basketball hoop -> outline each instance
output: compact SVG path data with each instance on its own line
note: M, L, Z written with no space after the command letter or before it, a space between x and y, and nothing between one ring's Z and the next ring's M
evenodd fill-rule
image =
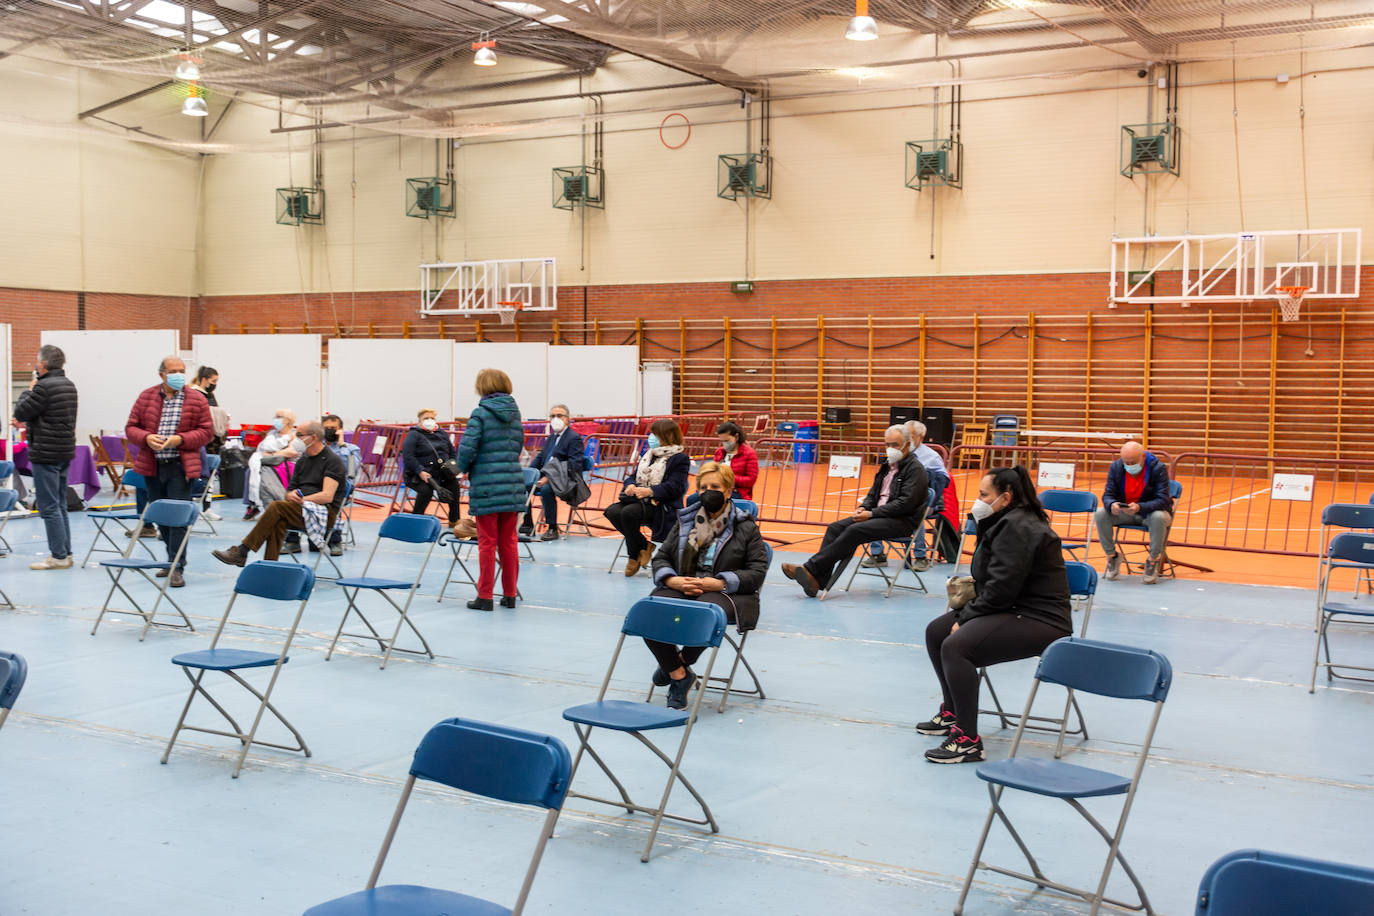
M1309 288L1305 286L1282 286L1276 288L1277 297L1281 312L1281 320L1285 322L1293 322L1299 320L1300 307L1305 294Z
M513 325L515 320L516 312L523 310L524 305L522 301L515 300L513 301L498 301L496 309L501 325Z

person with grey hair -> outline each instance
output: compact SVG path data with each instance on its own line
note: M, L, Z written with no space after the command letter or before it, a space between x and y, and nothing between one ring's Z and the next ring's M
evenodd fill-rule
M928 496L929 480L927 473L915 456L909 436L903 425L893 425L884 432L885 457L866 496L851 516L828 525L820 550L803 564L782 563L783 574L798 583L808 597L813 597L822 589L829 589L832 579L860 545L870 541L910 537L924 516Z
M64 375L65 356L60 347L45 345L39 348L35 364L33 380L28 389L20 394L14 409L14 420L27 424L28 454L35 486L36 507L43 520L50 556L31 564L31 570L68 569L73 565L70 528L67 510L67 481L69 466L75 455L75 428L78 406L78 392L73 382Z
M343 460L326 445L324 428L321 422L313 420L297 424L294 435L305 445L304 453L297 459L285 498L271 502L241 544L211 552L214 557L224 563L241 567L245 565L250 554L264 546L265 560L279 559L286 533L294 529L307 531L312 542L322 549L326 548L328 533L334 526L344 498L347 470Z
M549 412L548 433L540 453L528 466L543 472L551 461L562 462L563 469L560 479L574 482L586 468L585 445L581 435L570 427L570 409L564 404L553 404ZM558 539L558 501L562 494L556 491L547 474L542 474L533 488L541 500L545 530L540 540L549 541ZM528 537L535 532L531 505L527 505L520 532Z
M936 452L923 442L928 428L919 421L907 421L905 428L912 445L914 455L925 469L930 482L929 486L935 495L934 509L938 510L942 504L942 497L949 483L950 479L945 463ZM888 561L884 544L879 541L870 545L870 553L861 563L870 568L887 565ZM931 567L930 559L926 556L923 537L918 539L911 562L912 569L922 573Z

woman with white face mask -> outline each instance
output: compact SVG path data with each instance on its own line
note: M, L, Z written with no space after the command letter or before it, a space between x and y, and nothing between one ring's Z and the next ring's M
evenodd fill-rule
M295 460L304 450L304 445L295 438L296 415L290 409L280 408L275 411L272 430L265 435L249 459L246 484L243 501L246 505L244 520L252 520L264 506L277 499L285 498L285 485L272 468ZM269 469L265 477L263 470L264 466ZM286 476L289 480L289 469ZM267 492L263 492L265 484Z
M425 514L432 499L438 494L447 506L449 526L456 528L460 519L459 496L461 488L450 463L456 458L450 434L438 428L436 411L425 408L418 412L416 425L409 430L402 445L403 475L406 486L415 491L416 495L411 512L415 514ZM475 528L457 531L462 537L475 537Z
M933 718L915 727L922 734L947 736L940 746L924 754L933 763L965 763L986 759L977 728L979 685L978 668L1041 655L1049 644L1072 633L1070 596L1060 538L1052 529L1025 467L991 469L981 480L978 497L969 510L977 526L977 548L970 566L977 595L961 608L938 617L927 626L925 643L942 691L942 707Z

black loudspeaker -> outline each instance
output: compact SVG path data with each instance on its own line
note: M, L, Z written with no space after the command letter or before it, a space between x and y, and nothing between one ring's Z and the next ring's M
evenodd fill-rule
M920 420L927 428L925 441L951 447L953 443L954 433L953 411L949 408L935 407L925 407L921 409Z
M896 425L903 424L910 421L919 420L921 415L920 408L913 406L890 406L889 411L889 425Z
M851 412L850 408L842 407L824 407L824 416L825 422L835 424L846 424L851 422Z

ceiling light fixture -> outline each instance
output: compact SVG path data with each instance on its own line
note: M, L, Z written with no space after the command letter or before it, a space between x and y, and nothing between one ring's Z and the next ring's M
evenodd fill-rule
M175 72L176 79L191 82L199 80L201 75L198 62L189 52L184 52L179 55L180 60Z
M859 41L875 40L879 37L875 20L868 13L868 0L856 0L855 15L850 21L844 37L850 40Z
M197 85L193 83L189 87L189 94L183 104L181 111L183 115L195 117L208 117L208 106L204 98L200 95L200 91Z
M489 32L482 32L478 41L472 43L471 47L475 51L473 63L478 66L494 66L498 63L497 56L493 50L496 45L496 41L489 39Z

